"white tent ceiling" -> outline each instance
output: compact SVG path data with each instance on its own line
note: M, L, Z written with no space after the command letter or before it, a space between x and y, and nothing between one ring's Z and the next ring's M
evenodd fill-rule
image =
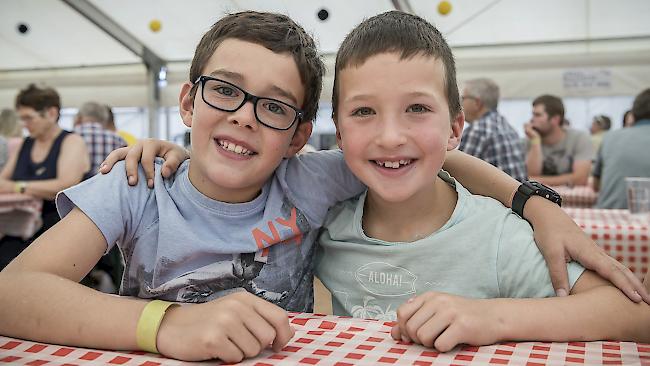
M449 0L453 7L450 14L443 16L437 12L438 1L422 0L375 0L361 1L339 0L318 1L310 0L256 1L252 0L87 0L169 65L168 86L162 90L162 105L175 105L179 84L186 80L188 66L199 38L224 13L246 9L286 12L314 35L327 62L331 66L336 49L347 32L365 18L396 7L406 8L434 23L448 39L458 60L459 80L479 76L490 76L500 82L504 97L529 97L545 91L567 96L576 91L566 90L566 71L578 69L597 73L605 69L610 79L610 87L578 92L595 95L633 95L650 83L650 1L646 0ZM30 82L44 82L60 90L66 106L75 106L90 98L120 106L143 106L147 104L147 76L140 58L61 0L0 0L0 107L12 106L15 92ZM328 100L331 87L331 73L325 80L323 99ZM160 20L163 28L158 32L151 32L149 22L154 19ZM329 18L324 21L318 20L317 13L322 8L329 10ZM17 31L19 23L28 25L29 31L23 34Z

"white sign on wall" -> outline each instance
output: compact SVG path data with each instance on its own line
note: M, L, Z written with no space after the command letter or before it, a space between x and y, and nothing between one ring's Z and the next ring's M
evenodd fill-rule
M611 89L612 84L611 79L612 77L610 69L572 69L564 72L563 75L563 85L565 89L570 92L573 91L586 91L607 90Z

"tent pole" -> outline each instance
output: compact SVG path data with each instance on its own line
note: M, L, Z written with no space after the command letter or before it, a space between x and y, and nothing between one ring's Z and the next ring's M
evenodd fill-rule
M105 32L107 34L142 59L147 68L147 74L148 85L147 90L148 98L148 118L149 122L148 131L149 137L155 138L159 138L158 117L158 113L160 106L160 89L159 78L163 69L166 65L166 61L161 58L139 40L111 18L87 0L62 0L62 1Z

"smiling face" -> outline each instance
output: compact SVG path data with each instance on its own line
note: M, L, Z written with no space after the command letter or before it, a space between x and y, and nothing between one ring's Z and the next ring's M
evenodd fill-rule
M311 133L311 123L297 123L286 131L274 130L260 124L256 119L252 101L246 102L239 110L232 112L220 111L206 104L202 97L201 83L195 85L196 92L192 98L192 84L186 83L181 91L180 102L181 115L185 124L191 127L192 156L189 173L192 184L206 196L225 202L246 202L257 196L261 188L284 158L294 155L305 143ZM304 88L295 62L290 54L277 54L258 44L234 39L226 39L218 46L202 73L231 83L254 95L271 98L301 108L304 97ZM221 88L225 95L234 91Z
M344 153L347 164L357 177L369 187L370 193L388 202L404 202L430 190L445 159L446 151L453 149L458 145L463 125L464 116L461 112L451 121L445 89L443 64L434 58L417 55L401 61L398 53L383 53L371 57L359 66L351 66L341 70L339 76L339 91L340 101L337 113L337 140Z

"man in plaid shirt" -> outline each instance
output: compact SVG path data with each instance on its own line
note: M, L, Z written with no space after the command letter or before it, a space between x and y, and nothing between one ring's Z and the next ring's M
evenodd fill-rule
M107 109L105 106L95 102L87 102L82 105L75 118L74 128L74 132L82 136L88 148L90 154L91 168L89 175L97 174L99 166L109 153L116 149L127 145L124 139L114 132L106 129L106 124L109 118Z
M468 80L463 90L462 97L463 108L468 125L463 133L459 149L464 152L481 159L495 166L519 181L523 181L527 179L525 156L519 135L503 116L496 111L499 97L499 89L494 81L484 78Z

